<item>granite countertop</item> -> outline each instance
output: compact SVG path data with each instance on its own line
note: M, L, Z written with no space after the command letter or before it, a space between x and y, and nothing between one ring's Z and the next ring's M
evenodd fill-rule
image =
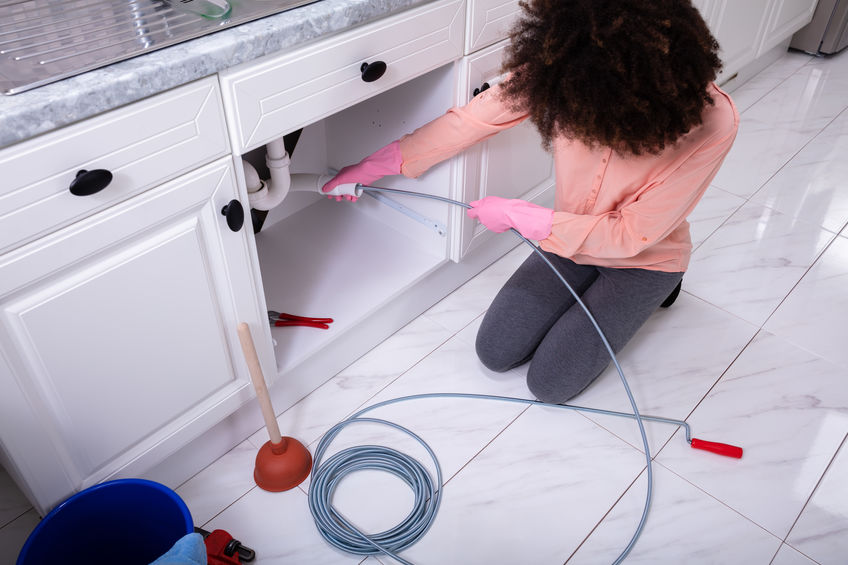
M133 58L15 95L0 97L0 148L35 136L215 73L248 61L402 11L428 0L321 0L316 2Z

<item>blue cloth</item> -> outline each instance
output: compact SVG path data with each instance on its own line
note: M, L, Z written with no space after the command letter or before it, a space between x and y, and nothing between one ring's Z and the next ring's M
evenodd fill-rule
M149 565L207 565L207 553L203 538L200 533L191 533L184 536L177 541L168 552Z

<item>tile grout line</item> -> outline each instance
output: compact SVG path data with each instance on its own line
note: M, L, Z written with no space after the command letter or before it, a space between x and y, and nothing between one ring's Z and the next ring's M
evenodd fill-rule
M566 559L562 564L565 565L574 557L579 550L594 533L598 528L610 514L623 498L636 483L645 472L647 467L643 466L640 471L626 488L625 487L619 497L612 503L610 507L592 528L589 532Z
M782 544L783 542L782 538L769 530L741 512L697 485L686 478L660 462L655 462L660 466L697 490L726 508L745 520L756 526Z
M484 451L497 439L516 421L530 409L533 406L529 404L522 410L507 424L480 449L450 477L444 481L443 486L445 486L452 480L458 476L462 470L463 470L478 456Z
M822 473L804 504L783 539L783 542L802 554L814 561L818 562L811 558L804 553L787 542L789 536L794 528L797 524L816 492L823 481L825 476L833 465L836 458L842 448L848 445L848 434L847 432L842 441L835 451L833 455Z
M822 134L829 127L844 114L848 111L848 104L843 109L838 112L814 135L809 139L796 151L789 156L777 170L761 183L757 189L748 197L744 197L749 204L753 198L772 180L798 156L802 152Z
M838 234L833 234L833 236L830 240L815 257L811 264L806 268L801 276L793 285L780 301L769 314L760 326L760 331L766 331L765 326L768 322L786 301L790 295L800 284L827 251L833 244L839 236ZM823 230L831 233L829 230Z
M810 64L814 59L810 58L802 65L783 78L771 88L754 101L744 110L740 112L740 116L750 110L775 90L781 86L805 67ZM779 60L773 63L758 73L750 79L736 88L741 89L758 75L767 71L772 66L778 62Z
M760 327L731 361L701 398L690 411L683 420L689 423L688 421L694 414L697 409L715 388L731 368L738 360L740 356L744 353L757 337L762 330Z
M25 510L12 518L5 523L0 526L0 531L7 527L11 526L14 522L18 520L29 512L34 510L34 507L30 507ZM39 516L40 519L44 517Z
M236 498L230 503L203 523L202 528L206 530L206 526L216 518L222 514L228 509L248 495L251 492L255 489L260 488L254 484L245 492Z

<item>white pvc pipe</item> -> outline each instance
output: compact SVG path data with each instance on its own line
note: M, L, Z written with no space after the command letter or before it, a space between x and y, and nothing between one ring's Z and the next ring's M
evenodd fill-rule
M285 147L283 138L280 138L273 140L266 144L266 151L268 158L273 159L282 159L288 157Z
M283 139L279 138L270 142L266 146L266 162L269 168L271 178L264 184L264 188L260 187L255 192L251 192L251 183L255 184L258 174L254 180L255 169L245 161L245 177L248 184L249 200L251 207L257 210L267 211L279 205L288 194L291 182L289 170L290 160L285 148Z
M266 162L269 168L271 178L265 182L261 180L256 170L249 162L243 160L246 183L251 208L259 210L269 210L280 204L290 191L301 191L321 193L321 188L334 176L325 174L291 174L289 169L290 159L285 149L282 138L269 142L266 146ZM339 186L327 195L351 195L360 196L362 192L355 184Z
M290 190L291 192L300 191L320 193L322 187L327 182L333 178L332 175L302 174L292 174Z
M264 188L264 184L254 166L246 160L243 160L243 166L247 190L249 194L257 193Z

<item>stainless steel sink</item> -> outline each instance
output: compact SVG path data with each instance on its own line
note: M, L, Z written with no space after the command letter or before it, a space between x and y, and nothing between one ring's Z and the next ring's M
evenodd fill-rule
M314 0L5 0L0 0L0 93L14 94L135 56L309 3Z

